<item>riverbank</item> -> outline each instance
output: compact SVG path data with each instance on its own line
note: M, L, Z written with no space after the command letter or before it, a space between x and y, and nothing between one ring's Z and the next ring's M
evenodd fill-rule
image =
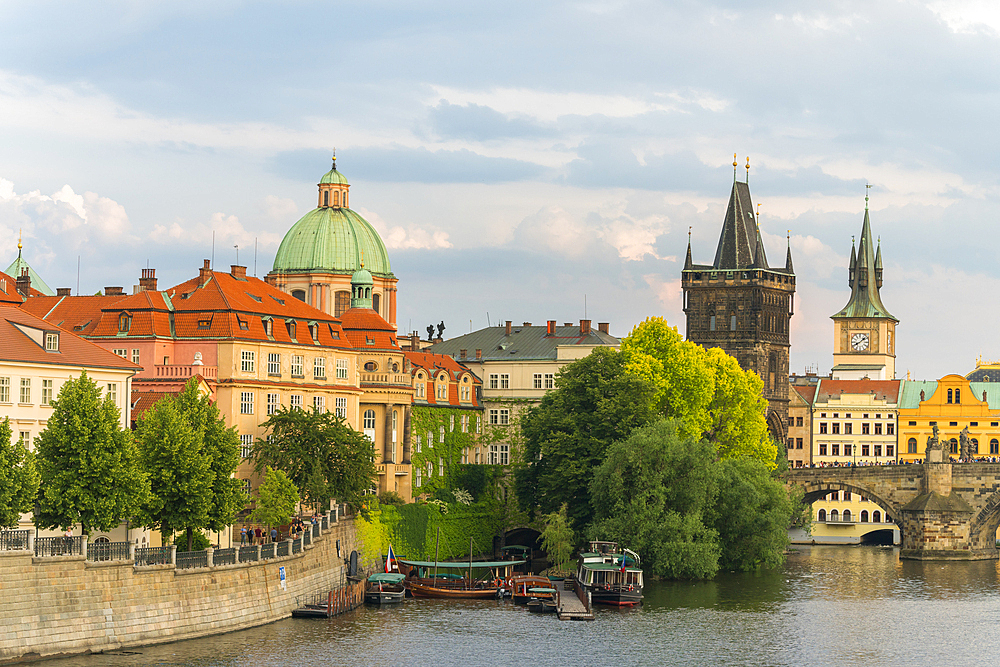
M335 521L332 514L329 528L298 553L261 561L185 569L169 565L135 566L132 561L88 561L82 556L35 557L29 551L0 551L0 594L4 601L0 608L0 662L27 660L77 653L112 651L236 631L266 624L289 616L298 596L337 588L345 582L347 557L359 547L353 519Z

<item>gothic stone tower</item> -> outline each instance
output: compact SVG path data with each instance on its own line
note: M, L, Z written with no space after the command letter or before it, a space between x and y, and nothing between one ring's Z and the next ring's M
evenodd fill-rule
M742 368L754 371L764 381L764 396L768 402L767 424L770 432L780 446L785 440L788 410L789 338L789 320L793 313L795 284L790 248L787 252L785 267L779 268L769 267L755 216L747 183L734 182L714 262L710 265L697 265L692 262L690 237L682 276L683 308L686 315L686 338L705 347L718 347L736 358Z

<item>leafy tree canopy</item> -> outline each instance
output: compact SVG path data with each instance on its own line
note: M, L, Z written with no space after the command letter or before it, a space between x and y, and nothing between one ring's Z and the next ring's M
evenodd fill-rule
M20 515L31 511L39 488L39 478L34 454L28 449L28 443L20 441L12 442L12 431L10 427L9 419L5 417L0 423L0 529L18 526Z
M85 532L91 529L110 531L126 519L137 515L149 492L148 480L138 464L138 456L131 432L119 426L120 412L109 395L101 400L101 390L83 371L79 378L65 382L52 406L46 429L36 439L37 462L41 485L38 511L35 516L36 525L45 528L67 528L77 523L82 525Z
M733 357L718 348L707 349L685 340L661 317L651 317L635 327L628 337L622 340L622 352L627 370L649 382L653 389L653 402L657 411L669 419L678 420L681 434L697 438L705 437L715 444L720 458L755 458L774 468L778 450L768 432L766 422L766 401L763 397L763 382L753 371L744 371Z
M568 505L568 515L575 528L580 531L592 519L589 486L593 470L601 463L610 444L627 436L632 430L649 422L655 417L652 388L649 382L628 371L624 355L611 348L597 347L586 357L564 367L558 375L556 388L546 394L539 406L531 409L521 422L525 441L525 467L517 471L516 486L518 497L523 508L548 514L559 510L564 503Z
M284 472L267 467L264 480L258 489L258 495L255 509L250 515L253 521L270 526L277 526L287 523L294 514L300 499L298 490L294 484Z
M541 534L542 545L554 570L560 572L572 571L570 563L572 556L572 551L575 544L575 536L568 519L568 506L564 503L559 511L544 516L544 528Z
M296 486L307 502L325 507L331 498L359 505L362 496L371 486L376 476L374 444L363 434L352 429L344 420L333 413L282 407L262 425L270 435L256 441L250 454L258 474L268 467L283 471Z

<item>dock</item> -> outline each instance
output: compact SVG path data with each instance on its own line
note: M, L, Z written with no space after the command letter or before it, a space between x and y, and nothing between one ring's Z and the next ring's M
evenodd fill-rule
M564 581L564 590L557 591L557 615L560 620L583 620L590 621L595 620L589 596L574 577L571 585Z

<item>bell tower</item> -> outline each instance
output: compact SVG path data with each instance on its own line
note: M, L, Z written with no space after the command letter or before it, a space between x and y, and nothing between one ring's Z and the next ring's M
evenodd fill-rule
M895 378L895 328L899 321L884 306L880 297L883 270L880 242L873 249L868 206L869 198L866 194L864 218L860 241L855 249L853 239L849 271L850 299L845 307L831 317L834 321L834 364L832 371L834 379L855 379L890 380Z

